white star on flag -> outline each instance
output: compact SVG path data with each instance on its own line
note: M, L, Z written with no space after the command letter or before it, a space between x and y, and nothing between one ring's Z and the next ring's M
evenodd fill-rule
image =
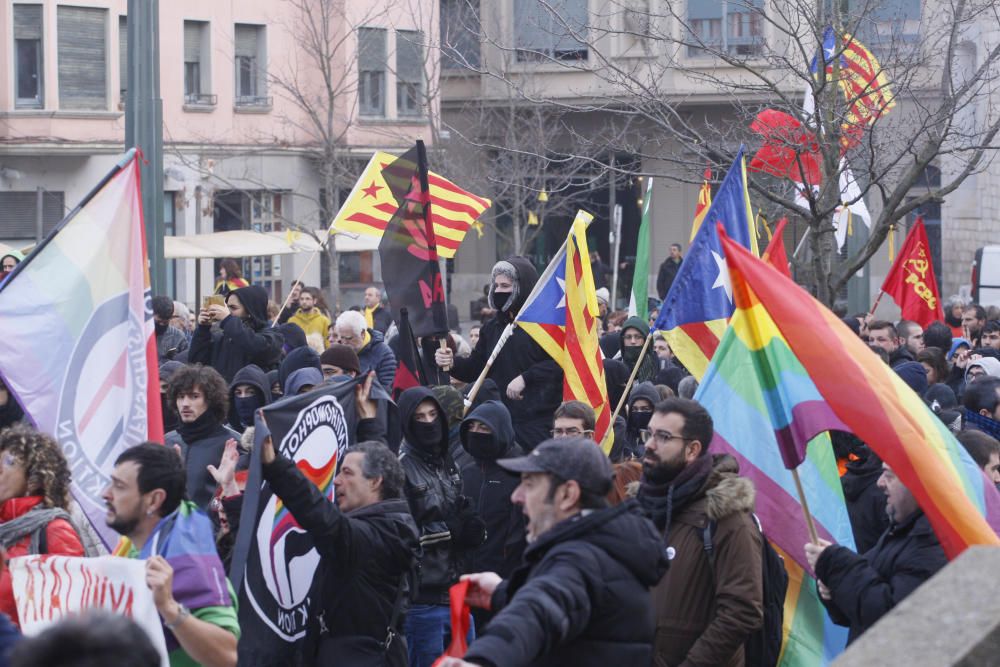
M719 270L719 272L712 287L713 289L721 287L723 288L729 301L732 303L732 287L729 273L724 259L714 249L711 252Z
M565 279L559 278L557 275L556 280L562 292L562 296L558 300L556 308L561 308L565 309L566 305L566 298Z

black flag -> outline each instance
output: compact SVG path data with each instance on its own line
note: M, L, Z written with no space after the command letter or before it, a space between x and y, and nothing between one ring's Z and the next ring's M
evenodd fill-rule
M397 368L392 389L393 398L398 399L399 394L406 389L417 386L428 385L427 377L409 321L408 308L400 308L400 318L398 322Z
M319 558L311 536L302 529L263 480L259 454L261 442L269 430L277 452L294 461L307 478L332 500L334 496L333 480L345 451L354 441L358 418L355 405L356 387L364 378L322 385L309 393L287 397L261 409L267 426L257 416L253 449L230 577L239 594L239 618L241 637L238 648L238 665L255 667L286 667L303 664L307 628L314 629L310 599ZM388 394L377 382L373 382L370 397L379 402L379 413L391 408Z
M437 246L431 218L426 153L422 140L416 146L384 169L383 174L387 182L402 183L406 174L410 174L410 188L400 200L402 204L388 224L379 245L383 279L395 320L400 323L402 308L408 309L409 321L414 336L445 336L448 331L445 297L438 262Z

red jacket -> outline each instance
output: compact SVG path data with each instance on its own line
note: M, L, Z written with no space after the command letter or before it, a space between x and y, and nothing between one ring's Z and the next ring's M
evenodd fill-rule
M46 526L46 553L51 555L84 556L84 548L78 535L70 523L63 519L55 519ZM40 496L28 496L9 499L0 505L0 522L10 521L28 512L44 499ZM14 623L20 626L13 594L11 576L8 569L4 568L0 577L0 612L7 614ZM29 555L31 536L27 535L18 542L7 549L7 558Z

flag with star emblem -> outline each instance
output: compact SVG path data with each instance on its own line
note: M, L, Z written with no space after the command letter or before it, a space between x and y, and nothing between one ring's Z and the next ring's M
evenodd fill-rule
M603 439L602 448L607 454L613 441L610 416L613 409L608 399L597 329L598 307L585 229L593 216L581 210L577 215L566 242L550 262L518 314L516 323L537 342L562 367L564 374L564 400L579 400L591 406L596 414L595 439Z
M381 237L386 227L401 205L399 189L386 181L384 170L397 161L397 156L376 151L330 226L330 233L346 232L375 237ZM462 189L449 180L433 172L428 172L432 216L438 251L441 257L452 258L469 229L491 204L490 200L475 195Z
M654 327L663 333L676 357L699 381L704 374L726 328L727 322L734 311L732 292L729 276L715 224L722 223L730 237L757 255L758 251L747 185L744 149L742 145L734 162L723 180L665 299Z

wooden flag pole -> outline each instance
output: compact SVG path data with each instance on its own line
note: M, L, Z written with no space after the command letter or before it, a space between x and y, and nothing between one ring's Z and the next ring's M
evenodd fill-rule
M617 405L609 423L608 429L598 443L603 443L608 436L613 430L615 421L628 397L630 389L635 379L643 358L647 351L653 335L651 330L642 347L641 351L629 378L622 396Z
M881 289L874 303L869 312L869 315L874 315L875 311L877 308L884 293Z
M797 468L793 468L791 471L809 532L811 542L814 544L819 544L819 540L815 525L806 499Z
M499 353L513 332L516 323L512 322L506 326L485 365L464 402L463 416L467 413L487 376ZM500 388L503 392L507 388Z

